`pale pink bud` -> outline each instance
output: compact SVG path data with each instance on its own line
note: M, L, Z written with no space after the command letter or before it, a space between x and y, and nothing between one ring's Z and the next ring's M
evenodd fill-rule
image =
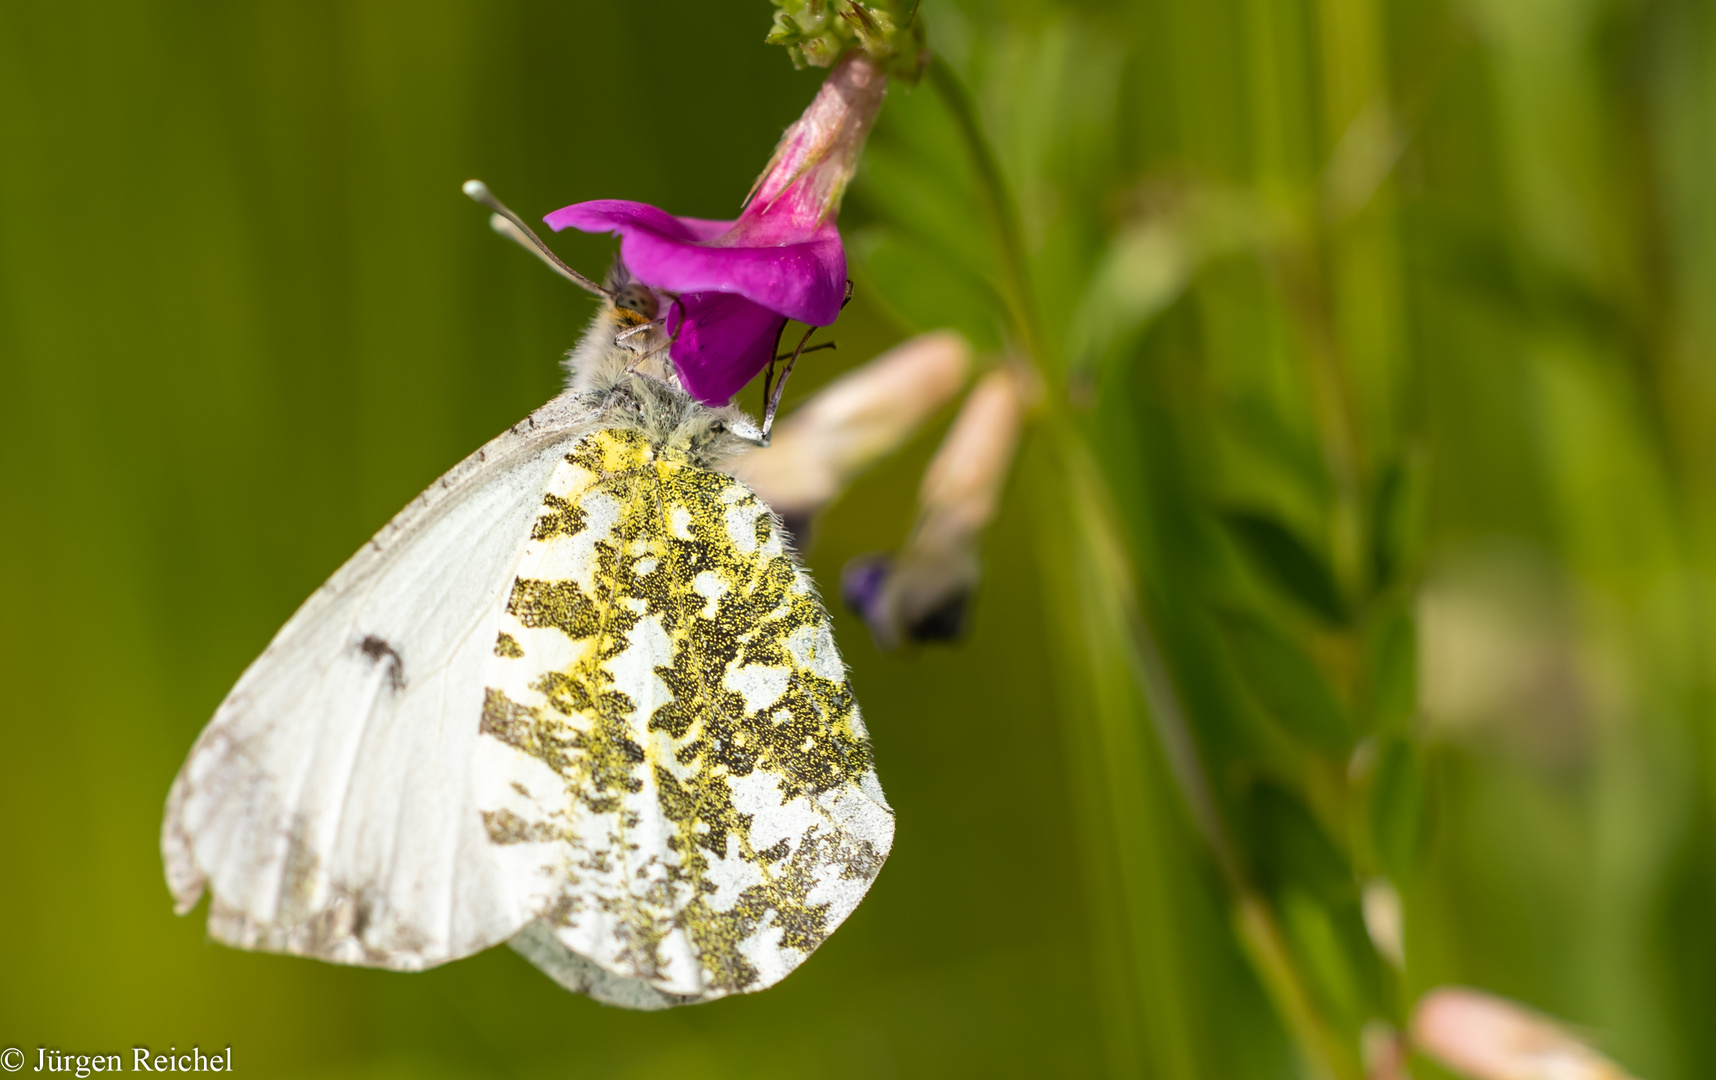
M1361 912L1368 935L1379 954L1397 969L1405 969L1404 943L1404 915L1400 894L1393 884L1383 877L1366 882L1361 894Z
M1003 368L985 376L967 399L921 483L917 524L898 558L862 558L847 567L842 588L847 603L866 617L880 646L891 647L902 638L919 641L949 639L963 632L967 602L979 576L978 544L982 532L995 515L1019 437L1031 385L1025 373Z
M954 396L965 383L970 363L970 348L960 335L943 330L910 339L828 385L776 427L769 447L746 454L735 461L734 472L782 517L802 542L810 520L834 500L859 473L904 443L927 418Z
M947 546L966 543L993 518L1016 445L1024 408L1021 378L1011 369L1000 369L985 376L967 400L925 474L920 487L921 514L913 543Z
M1404 1036L1387 1023L1376 1018L1364 1023L1360 1033L1361 1058L1367 1080L1412 1080L1407 1066L1408 1050Z
M1442 987L1425 994L1415 1008L1410 1031L1417 1049L1444 1065L1477 1080L1628 1080L1630 1075L1553 1020L1516 1003L1475 990L1457 987Z

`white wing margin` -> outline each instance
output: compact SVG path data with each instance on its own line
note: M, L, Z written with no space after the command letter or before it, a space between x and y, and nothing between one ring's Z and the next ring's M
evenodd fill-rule
M303 605L238 681L192 749L168 796L162 839L167 881L181 914L193 908L206 885L212 892L209 933L226 944L412 971L470 954L509 938L536 914L496 863L473 800L470 766L477 744L485 665L492 657L500 614L549 477L566 448L595 425L573 394L562 394L458 464L394 518Z

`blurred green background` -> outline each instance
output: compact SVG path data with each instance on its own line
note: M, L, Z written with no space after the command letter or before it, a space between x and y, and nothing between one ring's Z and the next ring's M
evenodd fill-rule
M1716 1076L1716 796L1711 572L1716 566L1716 14L1699 0L1162 0L1072 4L925 0L922 10L947 77L892 94L842 218L860 285L826 352L801 365L789 401L917 329L946 325L1038 367L1047 392L986 554L971 636L960 646L881 655L859 619L834 616L900 825L895 852L867 901L803 969L769 992L664 1014L627 1014L565 993L505 949L409 977L226 950L171 910L156 851L162 798L191 741L243 667L325 575L439 472L551 395L591 304L495 235L457 187L478 176L528 218L588 197L632 197L692 216L727 217L819 81L763 42L770 7L755 2L219 4L186 0L11 0L0 7L0 574L0 1044L88 1053L231 1044L238 1070L257 1076L1360 1076L1360 1033L1397 1030L1423 988L1458 981L1515 997L1577 1024L1641 1077ZM904 537L934 431L862 480L825 518L808 562L828 593L847 559ZM1160 732L1187 729L1208 808L1191 813ZM554 241L573 266L599 271L613 242L572 235ZM1405 916L1403 942L1364 922L1364 899L1394 896Z

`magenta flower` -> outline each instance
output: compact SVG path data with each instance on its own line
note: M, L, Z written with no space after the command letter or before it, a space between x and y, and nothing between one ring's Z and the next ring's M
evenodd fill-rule
M615 233L621 237L621 258L635 279L674 298L664 304L666 332L674 339L669 353L685 391L707 404L722 405L770 362L787 319L823 327L835 321L846 294L846 260L834 217L886 88L886 76L861 52L852 52L836 66L805 113L787 130L736 222L676 217L648 204L622 200L599 200L575 204L546 215L550 228Z

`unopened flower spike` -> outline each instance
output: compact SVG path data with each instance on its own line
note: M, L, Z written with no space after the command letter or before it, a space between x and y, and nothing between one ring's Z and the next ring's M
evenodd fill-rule
M787 130L738 218L732 222L677 217L648 204L622 200L599 200L567 206L545 217L550 228L615 233L621 237L620 258L637 282L677 299L661 303L673 366L685 391L707 404L722 405L770 363L787 320L823 327L834 323L848 292L846 260L836 221L839 205L885 93L887 76L866 53L853 51L835 67L804 114Z
M881 65L890 77L914 84L927 62L922 25L916 17L919 0L775 0L777 9L767 42L785 46L796 67L828 67L850 48L860 49Z
M846 566L841 590L848 606L865 617L880 648L891 648L904 641L950 640L963 635L969 601L980 574L979 547L983 531L996 515L1034 385L1025 371L1005 366L986 375L968 397L921 482L917 523L900 554L861 557Z

